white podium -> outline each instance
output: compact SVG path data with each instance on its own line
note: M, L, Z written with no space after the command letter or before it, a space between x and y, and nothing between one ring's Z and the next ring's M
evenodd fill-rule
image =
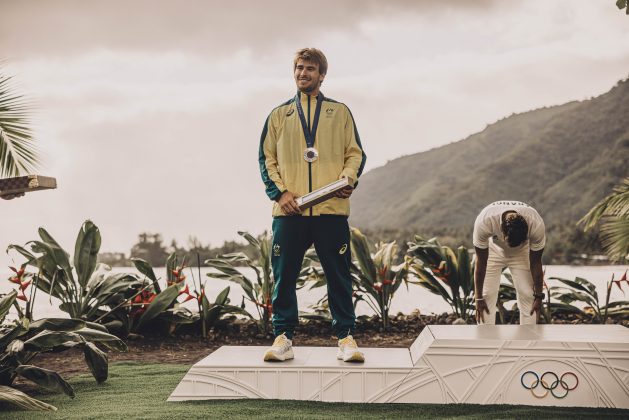
M168 401L253 398L310 400L333 402L381 403L438 403L509 404L629 408L629 329L618 325L538 325L530 326L501 325L497 326L427 326L410 348L363 348L367 360L363 365L337 361L335 347L294 347L295 359L287 362L263 362L262 357L266 346L224 346L194 365L169 397Z

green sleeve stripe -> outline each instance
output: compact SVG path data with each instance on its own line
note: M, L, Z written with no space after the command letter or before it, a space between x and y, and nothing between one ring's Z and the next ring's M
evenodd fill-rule
M270 118L270 114L266 121L262 132L259 149L259 165L262 179L266 187L265 191L268 197L272 200L276 200L282 193L270 177L269 178L268 171L266 165L266 157L264 151L264 142L267 136L268 130L268 123Z
M264 152L264 142L267 136L268 130L268 126L269 120L273 111L278 108L282 106L288 105L294 101L294 97L273 110L269 116L266 120L264 126L261 136L259 150L259 165L262 179L266 187L265 191L268 197L272 200L277 200L281 196L282 192L277 186L273 180L269 177L268 172L266 165L266 156Z
M361 164L357 173L357 176L360 177L363 171L364 167L366 163L366 158L367 158L361 143L359 134L356 125L355 121L351 112L352 111L347 108L349 112L352 119L353 124L354 128L354 132L357 143L362 153L362 157ZM358 182L356 179L356 183Z

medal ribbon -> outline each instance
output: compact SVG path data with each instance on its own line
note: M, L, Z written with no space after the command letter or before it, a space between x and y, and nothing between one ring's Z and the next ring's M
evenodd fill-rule
M312 128L309 132L308 128L302 105L301 106L300 98L301 92L298 92L296 96L296 105L302 127L307 145L308 148L313 148L315 141L316 133L320 116L321 106L324 96L320 91L317 97L317 103L315 111L314 120L312 126Z

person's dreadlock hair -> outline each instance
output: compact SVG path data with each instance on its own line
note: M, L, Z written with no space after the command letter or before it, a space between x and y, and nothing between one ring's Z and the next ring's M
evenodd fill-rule
M523 216L517 213L507 214L502 223L502 230L510 247L516 247L522 244L528 238L528 225Z

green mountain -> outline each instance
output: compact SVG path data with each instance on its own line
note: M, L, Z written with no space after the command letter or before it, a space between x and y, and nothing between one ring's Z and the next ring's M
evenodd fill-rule
M609 92L589 100L571 102L563 105L543 108L507 117L460 141L424 152L398 158L363 175L358 188L352 198L352 225L373 231L391 230L395 231L432 232L452 230L470 232L476 215L485 205L498 200L520 200L533 205L545 219L547 227L572 225L629 173L629 79L617 83Z

